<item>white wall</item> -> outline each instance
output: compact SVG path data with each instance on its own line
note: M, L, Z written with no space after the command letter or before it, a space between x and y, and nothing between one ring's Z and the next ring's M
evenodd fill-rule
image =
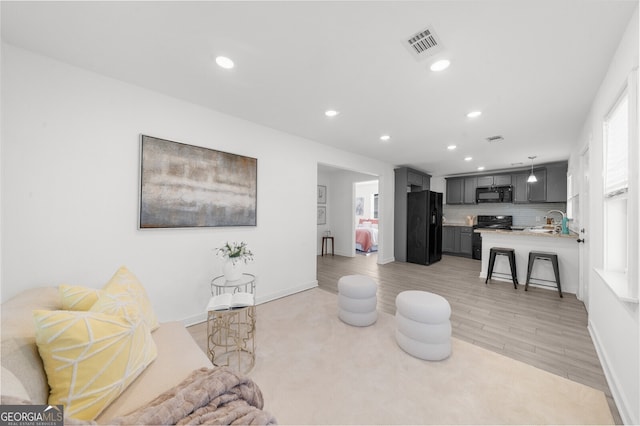
M603 143L602 126L603 118L619 94L631 69L638 66L638 8L633 16L592 105L581 135L573 147L570 162L573 169L578 170L580 162L580 155L586 146L589 146L590 160L590 207L589 246L590 250L589 295L589 328L593 338L610 386L623 420L627 424L640 424L640 395L639 388L640 376L639 369L640 357L638 341L640 335L638 305L620 301L592 268L602 268L604 259L603 202ZM640 237L636 234L628 237L636 240Z
M393 199L393 166L322 145L64 64L3 43L2 47L1 236L1 297L4 301L25 288L57 285L64 282L101 288L120 265L127 265L144 284L161 320L179 320L192 321L203 318L211 278L222 273L222 265L212 251L226 241L247 241L257 260L247 268L258 276L257 301L261 302L316 286L316 191L318 162L380 175L383 198ZM258 158L258 196L257 227L137 230L139 154L139 137L141 133L185 143ZM392 202L381 205L388 216L393 217ZM392 242L392 226L382 238Z

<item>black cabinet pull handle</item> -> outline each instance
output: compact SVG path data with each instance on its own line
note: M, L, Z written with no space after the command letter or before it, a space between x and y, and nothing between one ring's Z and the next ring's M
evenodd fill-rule
M579 243L584 243L585 241L585 239L577 239L576 241Z

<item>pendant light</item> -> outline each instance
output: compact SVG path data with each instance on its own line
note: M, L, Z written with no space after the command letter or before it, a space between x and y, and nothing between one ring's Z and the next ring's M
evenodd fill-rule
M528 183L533 183L537 182L537 179L533 172L533 160L537 157L535 156L531 156L527 157L531 160L531 173L527 180Z

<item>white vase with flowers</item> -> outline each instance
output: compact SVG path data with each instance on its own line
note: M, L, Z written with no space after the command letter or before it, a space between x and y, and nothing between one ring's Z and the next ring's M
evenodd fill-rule
M235 242L231 243L227 242L221 247L216 249L216 254L225 259L225 263L223 267L224 274L226 281L238 281L242 276L242 264L246 264L250 261L253 261L253 253L247 248L247 244L244 242L239 243Z

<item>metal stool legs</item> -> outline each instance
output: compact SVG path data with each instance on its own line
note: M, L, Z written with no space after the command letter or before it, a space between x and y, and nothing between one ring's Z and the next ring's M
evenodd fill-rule
M490 249L490 254L488 270L487 276L485 282L486 285L491 278L493 273L495 262L496 255L503 255L508 257L509 261L512 279L515 289L517 289L518 282L517 275L515 253L515 249L494 247Z
M552 262L555 278L556 285L561 299L563 296L561 286L559 270L558 258L557 254L553 253L537 252L530 252L529 254L527 274L527 279L525 285L525 291L527 291L531 277L531 274L535 260L537 259L544 260Z

